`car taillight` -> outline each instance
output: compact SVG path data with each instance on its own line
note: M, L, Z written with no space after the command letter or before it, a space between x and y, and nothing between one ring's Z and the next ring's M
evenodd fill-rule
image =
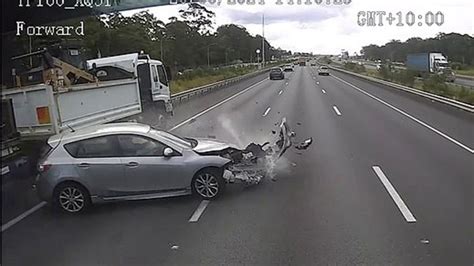
M39 164L38 166L38 170L40 173L44 173L48 171L50 169L51 165L49 164Z

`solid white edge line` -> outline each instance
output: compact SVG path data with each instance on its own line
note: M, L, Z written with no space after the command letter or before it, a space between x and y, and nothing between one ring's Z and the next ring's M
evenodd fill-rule
M411 223L412 222L416 222L415 218L404 202L399 195L393 186L383 172L379 166L373 166L372 168L376 174L395 203L407 222Z
M322 93L326 94L326 92L323 88L322 91Z
M241 91L235 94L212 106L181 122L176 125L167 131L172 131L186 124L192 120L212 110L229 101L237 97L251 89L267 80L268 80L268 78L264 78L266 79L260 81Z
M348 82L335 76L331 76L342 82L356 89L362 93L376 100L392 109L409 118L432 131L448 140L466 150L471 153L474 153L474 149L473 149L462 143L453 138L437 129L431 126L419 119L396 107L367 92Z
M337 106L334 105L333 108L335 112L338 116L341 116L341 113L337 107Z
M197 222L202 214L206 208L210 201L208 200L203 200L199 205L189 220L189 222Z
M46 205L46 202L44 201L42 202L41 202L30 209L21 214L15 218L9 221L1 227L1 232L3 232L15 224L19 222L25 218L41 208Z
M264 117L268 114L271 109L269 106L264 113L263 116Z

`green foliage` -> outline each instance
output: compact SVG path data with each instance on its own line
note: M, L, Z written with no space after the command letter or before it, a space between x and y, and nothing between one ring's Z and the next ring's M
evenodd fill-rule
M427 78L423 79L423 84L422 86L423 90L436 93L437 94L443 95L447 95L449 91L448 90L448 86L445 82L444 78L442 76L436 75L432 75Z
M466 65L474 65L474 38L466 34L462 35L457 33L451 33L447 34L443 33L439 33L436 37L427 39L415 38L411 38L404 42L400 42L399 40L392 40L384 45L380 46L371 44L373 45L364 46L361 52L366 58L374 60L390 60L394 62L405 62L407 54L414 53L440 52L447 56L450 61L457 62Z
M391 72L389 68L389 66L385 65L381 65L379 69L378 68L378 73L382 79L387 80L392 80L392 76Z
M126 17L119 13L76 19L62 23L76 25L80 20L84 21L85 36L73 37L82 46L87 59L96 58L99 54L103 57L143 51L155 59L161 59L174 73L181 72L186 69L210 66L214 67L234 64L238 62L257 62L256 49L262 49L262 36L252 36L244 27L232 24L223 25L214 30L214 22L215 14L202 5L196 3L192 3L171 17L168 23L159 20L151 13L147 11L142 11ZM5 60L2 60L2 76L9 77L11 72L11 66L7 64L7 58L28 52L30 39L23 37L19 38L6 36L1 40L10 54L4 54ZM31 38L32 51L65 41L59 37L45 36ZM284 55L291 55L291 52L272 47L270 43L265 40L265 59L268 63L273 57L277 59Z
M361 65L354 63L350 62L346 62L345 64L344 62L344 68L351 71L358 73L362 73L366 71L365 67L362 65Z
M414 85L415 77L415 72L411 71L401 70L399 70L395 72L394 71L392 79L396 82L400 84L408 86L412 86Z
M172 81L171 87L172 93L175 93L187 90L193 88L209 84L223 80L243 75L251 72L256 70L256 66L249 66L247 67L236 67L214 68L197 68L192 70L186 71L180 75L178 75L176 79Z

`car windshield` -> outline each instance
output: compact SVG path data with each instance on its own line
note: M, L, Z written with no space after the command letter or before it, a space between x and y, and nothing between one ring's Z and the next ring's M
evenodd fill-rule
M189 139L183 138L168 132L154 129L150 129L150 133L154 135L160 136L160 137L172 142L173 142L181 146L189 147L193 147L196 145L193 145L193 141Z
M2 248L0 266L178 265L474 265L473 249L474 215L474 0L2 0L2 90Z

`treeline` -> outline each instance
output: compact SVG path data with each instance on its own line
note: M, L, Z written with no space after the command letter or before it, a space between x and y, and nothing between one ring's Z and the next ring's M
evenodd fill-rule
M88 58L94 58L98 56L108 56L143 51L149 54L156 59L163 59L164 63L176 71L203 66L218 66L246 62L257 62L257 56L261 60L262 53L257 54L256 49L262 50L262 39L261 35L253 36L242 26L232 24L219 26L216 30L214 19L215 13L196 3L191 3L177 14L169 18L169 22L166 23L157 19L152 13L145 11L126 17L119 13L83 19L84 23L85 35L79 40ZM284 55L289 55L291 52L273 47L269 42L265 41L265 58L267 62L273 58L277 59ZM33 38L32 42L33 50L58 41L58 38L48 37ZM18 44L12 45L12 49L16 50L16 54L27 52L30 41L25 38L17 39Z
M381 46L373 45L364 46L361 51L361 54L366 58L374 60L386 60L386 59L397 62L406 62L406 55L411 53L434 52L440 52L447 56L450 61L461 67L469 65L474 65L474 38L466 34L448 33L450 34L440 33L436 37L427 39L417 38L411 38L404 42L400 42L399 40L393 40Z

